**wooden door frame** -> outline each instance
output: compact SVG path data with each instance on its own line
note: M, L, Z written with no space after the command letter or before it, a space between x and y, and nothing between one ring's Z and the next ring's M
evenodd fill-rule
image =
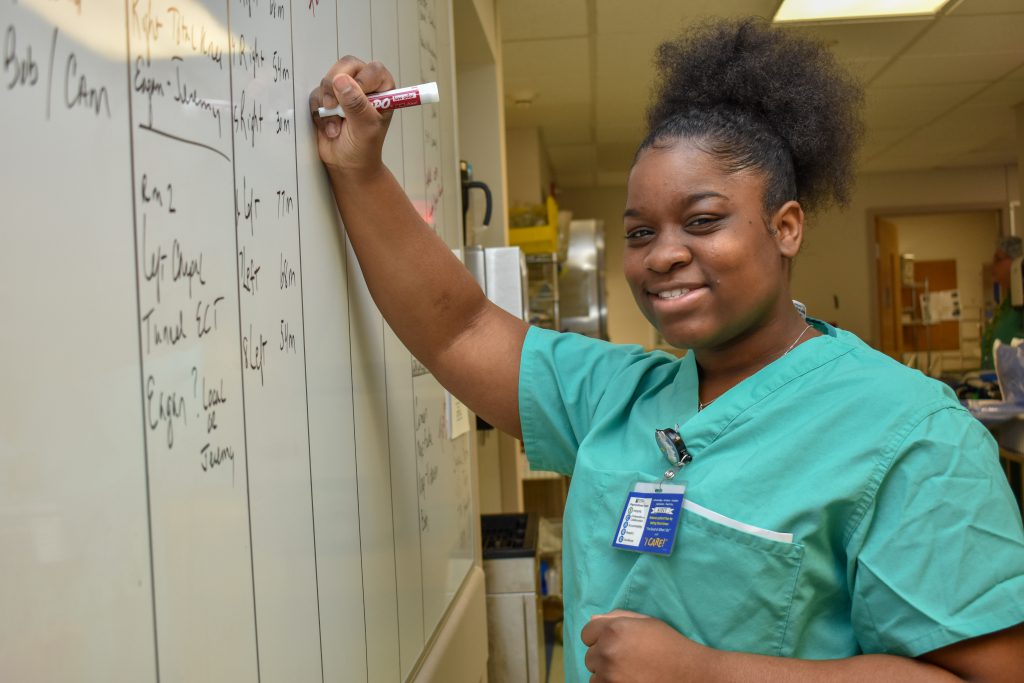
M877 216L875 222L875 266L877 275L875 284L878 295L875 302L878 331L876 338L878 342L878 349L901 363L903 358L903 341L901 320L902 298L901 262L898 223L887 216ZM885 227L886 239L881 238Z

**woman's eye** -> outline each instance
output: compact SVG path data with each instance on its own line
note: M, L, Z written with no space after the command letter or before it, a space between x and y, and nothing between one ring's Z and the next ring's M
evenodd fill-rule
M634 228L627 231L625 236L627 241L638 241L653 235L655 233L649 228L641 227L639 228Z
M703 215L694 217L687 221L686 226L687 230L697 231L708 230L714 227L718 224L719 218L718 216Z

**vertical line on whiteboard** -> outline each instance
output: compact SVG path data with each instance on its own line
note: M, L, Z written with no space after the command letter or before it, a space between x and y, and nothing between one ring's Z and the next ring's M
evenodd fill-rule
M427 627L426 602L425 598L426 586L424 575L424 562L422 536L422 500L419 487L419 478L423 476L420 470L420 459L417 452L416 461L417 483L417 522L420 563L420 584L421 612L422 632L425 640L428 632ZM423 147L423 160L424 166L420 171L424 178L423 200L424 214L429 200L426 187L426 171L428 164L426 136L421 134L421 143ZM427 82L423 77L422 60L423 62L422 48L420 48L420 82ZM421 38L420 32L421 30L419 17L417 23L417 45ZM427 121L427 114L423 113L423 130L426 131ZM410 380L413 385L413 394L415 398L415 389L414 378L410 376ZM414 406L414 426L416 418Z
M398 583L399 570L398 565L399 548L397 543L398 533L395 523L395 506L393 466L392 460L393 454L391 439L391 424L388 378L388 365L387 361L388 347L386 341L388 326L382 317L382 342L385 359L385 392L386 422L388 426L389 476L389 490L393 546L393 559L395 583L395 612L398 634L399 672L401 673L403 659L402 654L403 641L402 634L402 624L400 602L400 589ZM397 63L399 70L399 78L401 78L401 19L395 25L397 49ZM399 124L398 129L401 133L399 144L402 156L403 182L405 177L404 131ZM398 7L397 0L393 0L398 17Z
M389 506L391 516L393 547L393 563L395 583L395 593L396 597L395 606L396 610L395 614L399 635L398 639L399 661L399 668L401 668L401 652L402 644L400 610L397 597L399 593L398 578L398 550L395 544L396 533L394 507L394 483L391 459L393 454L391 440L391 426L388 378L387 322L381 317L382 324L381 331L381 338L384 361L385 417L385 423L387 427L388 469L387 475Z
M348 250L346 246L348 240L347 233L342 240L344 266L346 275L346 283L349 288L347 296L349 307L349 313L347 320L349 343L349 367L351 387L350 391L352 410L352 447L356 494L357 526L360 558L363 557L361 510L359 490L359 460L356 445L356 400L354 376L354 367L352 331L352 296L351 281L349 277ZM366 605L366 589L363 563L361 558L359 564L364 630L364 664L366 672L364 680L369 681L369 650L368 637L366 629L367 620ZM337 48L340 50L340 41Z
M232 29L230 0L225 0L228 38L229 70L229 99L230 111L232 186L235 233L234 261L236 266L236 293L238 304L238 341L243 340L242 302L240 265L238 258L239 245L238 226L237 163L235 141L233 71L234 49L234 40L231 33ZM260 646L258 632L258 614L256 606L254 551L252 524L250 469L248 458L248 438L244 363L240 362L239 367L240 374L243 434L243 450L245 455L247 520L249 535L254 637L258 683L261 679Z
M142 435L143 439L146 508L149 554L152 612L155 680L159 683L160 678L159 646L155 578L155 565L153 543L152 504L151 500L148 443L148 435L146 427L145 374L142 336L141 291L139 264L138 222L135 183L134 121L132 103L131 72L131 48L128 0L125 1L126 76L128 111L129 153L132 217L132 229L135 263L136 298L138 321L138 340L140 380L140 397L142 405L143 421ZM56 41L57 29L54 29L54 47ZM49 94L46 114L49 116ZM51 52L51 75L53 56Z
M347 302L349 306L349 313L347 320L349 343L349 368L351 387L350 391L352 410L352 446L356 499L357 527L360 562L358 563L360 574L361 601L363 613L364 635L364 664L366 671L366 676L363 680L369 681L369 667L368 662L369 656L366 626L367 615L366 610L366 592L364 568L362 560L363 552L361 514L359 487L359 472L356 431L356 400L354 376L354 366L352 332L352 292L347 253L348 238L346 233L342 240L342 250L343 266L346 275L347 297ZM336 48L340 49L340 41Z
M292 117L293 149L295 167L296 199L296 231L298 243L299 285L300 310L303 344L303 364L307 435L307 457L309 468L310 494L314 568L314 584L316 599L321 676L321 682L324 679L323 637L319 585L319 567L317 551L316 519L314 497L311 435L310 422L308 381L309 383L304 304L304 272L302 263L301 194L298 171L297 128L297 101L295 89L296 77L294 43L294 18L292 10L293 4L289 2L289 31L292 71L292 96L293 100Z
M401 630L400 609L398 605L399 588L398 584L397 549L395 545L395 527L393 479L392 469L391 426L390 405L389 398L390 394L388 378L388 348L387 344L388 324L381 314L381 344L383 360L384 382L384 411L387 434L387 444L388 456L385 461L387 466L387 493L392 529L392 542L395 594L396 598L395 609L396 625L398 629L399 671L401 671ZM371 52L376 57L372 46L373 24L372 8L373 4L371 0L370 5L370 18ZM397 11L397 0L392 0L395 4Z
M359 563L361 575L363 599L364 647L364 663L366 674L365 680L369 681L370 663L370 647L367 629L366 592L365 570L362 558ZM359 499L358 453L356 453L357 516L359 525L360 558L363 557L361 511L361 503ZM369 12L369 28L370 54L373 55L373 9L372 0L366 0ZM356 443L355 401L356 403L355 384L353 380L353 443ZM350 371L354 377L352 358L351 312L349 316L350 350ZM340 54L340 32L336 51ZM348 268L347 253L346 249L346 269ZM339 33L341 25L336 23ZM347 230L344 238L348 241ZM351 289L350 291L350 304L351 302ZM336 0L340 5L341 0Z
M366 673L365 682L370 680L370 649L367 633L367 583L361 559L362 555L362 513L359 506L359 459L356 450L355 425L355 366L352 356L352 294L348 263L348 232L342 232L341 251L342 266L345 272L346 297L348 305L348 314L345 319L348 330L348 378L351 383L352 415L352 466L355 477L355 529L359 544L359 593L362 598L362 662ZM341 58L341 29L339 9L342 0L336 0L334 4L334 52L336 60ZM373 41L373 31L369 40ZM339 228L341 218L339 214Z
M46 113L46 120L49 121L51 116L52 80L55 57L57 38L59 29L55 27L52 35L48 73L47 86ZM129 78L129 84L131 79L130 72L130 57L128 66ZM129 101L131 97L131 86L129 86ZM134 176L133 181L132 190L134 199ZM127 25L127 15L126 17L126 27Z

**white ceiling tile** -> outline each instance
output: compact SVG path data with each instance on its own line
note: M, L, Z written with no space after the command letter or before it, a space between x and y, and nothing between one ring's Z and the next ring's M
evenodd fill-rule
M787 27L790 31L825 42L836 57L843 61L855 59L888 59L900 53L912 41L930 26L929 21L899 21L895 22L880 22L806 25Z
M955 13L936 20L926 33L906 52L907 56L922 56L955 55L990 53L1024 53L1024 14L1014 14L959 16Z
M626 187L628 176L628 172L597 171L597 173L596 185L600 187Z
M597 168L597 150L596 145L588 144L577 144L575 145L552 145L548 147L549 158L552 164L556 169L571 168Z
M611 79L642 83L649 82L654 72L654 54L660 42L656 37L645 34L625 34L627 35L597 36L595 46L596 53L595 58L599 83L612 83ZM625 45L629 49L622 49Z
M575 144L590 144L594 142L592 128L588 125L581 125L581 120L577 119L561 120L546 122L541 128L545 145L556 144L568 145Z
M585 36L588 32L586 0L497 0L501 26L502 39L506 42L527 39L556 38Z
M929 126L944 135L960 136L961 138L992 139L1000 137L1010 140L1014 139L1016 122L1013 109L1003 106L986 106L966 105L956 109Z
M642 118L637 117L635 121L624 123L615 123L604 125L599 124L595 127L596 141L600 144L617 143L630 144L635 149L643 139L646 133L646 129Z
M970 166L1001 166L1014 165L1018 162L1016 155L1005 150L1000 151L971 153L958 155L956 157L945 160L946 161L938 166L950 168Z
M545 103L544 99L538 99L533 106L526 108L514 106L506 106L506 127L541 127L551 124L569 125L580 128L591 129L591 108L588 102L561 104Z
M922 85L956 83L968 83L998 80L1018 67L1022 61L1022 56L1009 53L997 53L993 54L970 54L935 56L901 57L873 80L872 85L885 87L921 84Z
M933 131L918 131L905 139L900 141L885 151L875 156L872 160L889 156L896 157L909 157L918 156L924 159L936 156L946 156L958 154L970 151L970 141L964 137L958 137L957 141L941 137Z
M908 156L886 155L872 159L864 163L857 171L862 172L876 172L922 170L941 167L946 164L948 157L943 155L932 155L924 156L916 154Z
M897 126L881 127L882 126L869 128L866 133L864 145L887 145L905 137L916 130L919 126Z
M599 35L622 33L654 33L668 37L677 35L686 23L708 16L728 17L755 16L771 18L778 5L778 0L635 0L628 2L617 0L596 0L597 16L597 30Z
M1014 107L1024 101L1024 80L1017 80L1007 79L991 85L971 99L968 104L975 105Z
M552 104L587 102L590 98L590 63L588 41L585 37L561 40L542 40L505 43L503 47L503 66L504 88L507 96L517 97L521 94L532 93L535 97L535 103Z
M642 122L650 99L655 72L652 60L654 46L639 47L635 50L621 50L624 36L597 36L595 93L597 125L611 125L622 123ZM636 44L643 41L628 39L629 44Z
M868 129L861 151L861 156L866 159L872 158L890 147L897 142L907 137L915 131L917 127L909 126L900 126L898 127L873 127Z
M887 57L881 58L861 58L840 60L843 65L862 83L870 83L891 60Z
M990 107L966 106L959 108L935 122L922 128L890 148L886 153L898 156L929 155L934 154L957 155L990 150L1002 141L1015 139L1015 120L1012 110L1004 107Z
M1019 0L963 0L953 8L952 15L956 16L976 14L1019 13L1024 13L1024 4Z
M968 152L969 155L994 155L996 156L1009 154L1015 164L1017 160L1016 148L1015 144L1016 138L1013 130L1007 131L1004 130L1001 135L990 138L987 144L980 145Z
M631 167L635 151L635 146L627 143L613 143L609 144L597 144L597 165L599 171L606 171L625 172Z
M605 92L599 92L596 99L595 122L598 126L605 127L619 126L642 130L646 124L646 113L650 99L650 87L637 86L623 89L624 95L617 100L613 93Z
M639 143L646 133L646 100L637 100L633 105L622 111L610 106L598 106L595 112L595 129L598 142L631 142Z
M595 186L596 182L596 172L592 169L585 169L565 171L560 171L556 169L554 174L557 184L563 188L587 188Z
M969 83L965 84L921 85L911 85L896 87L871 87L866 92L865 120L869 126L880 125L890 125L895 121L907 126L915 126L928 123L958 105L964 103L986 87L986 83Z
M1020 81L1024 80L1024 62L1019 68L1018 68L1006 76L1004 80L1013 80Z

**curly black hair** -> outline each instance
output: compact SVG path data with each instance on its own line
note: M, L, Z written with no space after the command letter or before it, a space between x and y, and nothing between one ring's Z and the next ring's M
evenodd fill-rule
M806 210L820 209L833 203L847 205L852 190L855 153L865 130L859 116L864 94L858 82L839 65L826 46L757 18L708 20L693 27L677 39L660 45L655 57L660 79L647 114L648 134L639 147L637 157L647 148L666 146L683 137L720 160L726 173L752 169L762 172L765 184L763 206L769 215L787 201L797 199Z

